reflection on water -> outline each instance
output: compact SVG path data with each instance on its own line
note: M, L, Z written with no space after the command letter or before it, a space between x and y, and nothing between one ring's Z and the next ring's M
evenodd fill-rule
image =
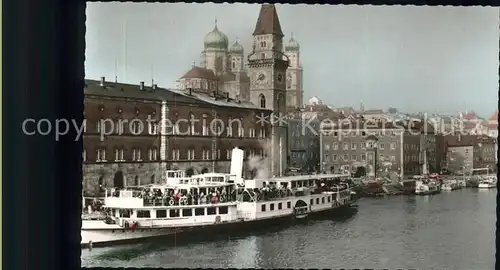
M409 268L436 269L494 269L494 240L496 213L496 190L483 190L465 189L432 196L404 196L384 198L367 198L359 201L359 214L351 213L341 217L313 220L303 224L294 224L229 236L208 236L203 239L180 241L173 243L146 243L138 245L88 250L82 250L82 266L135 267L152 267L227 268L231 267L246 268Z

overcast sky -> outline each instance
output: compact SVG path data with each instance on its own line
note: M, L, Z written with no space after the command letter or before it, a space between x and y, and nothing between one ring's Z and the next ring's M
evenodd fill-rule
M358 108L362 100L366 108L387 108L391 106L410 112L419 111L453 113L463 110L474 110L484 117L489 117L497 107L498 89L499 9L488 7L336 6L302 5L277 5L280 22L287 42L292 31L301 48L301 59L304 70L304 96L306 101L315 95L326 103L336 107L351 106ZM189 70L194 61L199 65L199 57L202 50L204 36L214 28L214 19L217 18L218 28L227 35L231 45L237 37L245 48L245 54L250 53L253 30L261 5L236 4L99 3L88 2L87 7L86 58L85 67L87 79L97 79L102 76L114 81L116 61L118 81L137 84L141 81L151 84L152 73L157 84L163 87L176 87L175 81Z

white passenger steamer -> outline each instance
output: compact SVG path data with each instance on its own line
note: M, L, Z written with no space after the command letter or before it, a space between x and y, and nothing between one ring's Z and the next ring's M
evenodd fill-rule
M166 185L153 185L132 189L116 190L105 195L104 208L107 214L106 220L82 220L81 246L89 245L98 246L118 244L146 238L206 230L211 231L227 231L235 229L249 229L255 225L262 226L269 222L280 222L284 219L295 218L301 219L313 214L346 208L356 201L356 195L344 181L350 175L327 174L309 175L264 179L242 180L241 175L243 160L242 150L234 148L231 163L231 174L209 173L186 177L183 171L166 171Z

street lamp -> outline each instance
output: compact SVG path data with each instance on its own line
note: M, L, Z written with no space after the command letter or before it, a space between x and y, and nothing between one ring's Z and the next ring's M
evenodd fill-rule
M377 167L378 143L378 139L377 137L373 135L369 135L368 137L367 135L366 142L367 146L366 148L374 151L374 174L375 180L377 177Z

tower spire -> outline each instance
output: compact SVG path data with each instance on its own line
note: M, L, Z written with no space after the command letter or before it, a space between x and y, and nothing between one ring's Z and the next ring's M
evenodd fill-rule
M214 21L215 23L215 27L217 30L217 17L216 16Z
M262 4L261 7L258 19L253 33L254 37L256 35L270 34L277 35L283 37L284 35L281 28L277 12L274 4Z

